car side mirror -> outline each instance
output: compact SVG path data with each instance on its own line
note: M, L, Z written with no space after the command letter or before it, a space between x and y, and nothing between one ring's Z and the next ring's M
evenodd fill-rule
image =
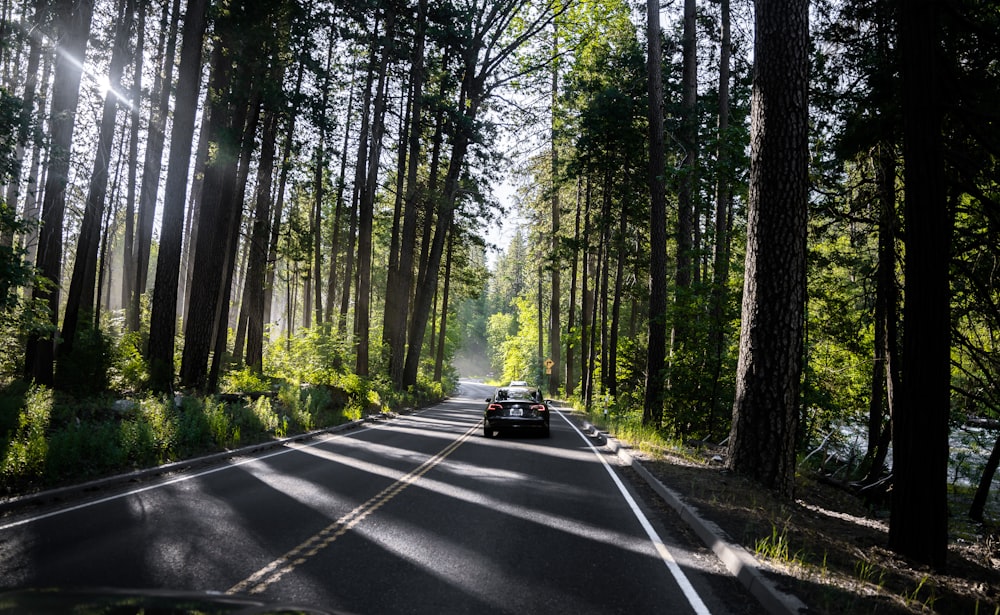
M485 399L486 402L490 402L493 400L489 397Z

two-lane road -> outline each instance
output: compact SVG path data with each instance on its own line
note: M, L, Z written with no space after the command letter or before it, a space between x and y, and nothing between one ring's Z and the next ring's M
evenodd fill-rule
M562 414L553 413L550 438L483 438L480 420L488 387L464 382L460 396L428 409L367 428L322 437L186 475L40 514L12 516L0 521L0 587L96 587L161 588L225 592L358 613L702 613L755 612L751 599L731 596L732 587L700 554L685 551L659 522L649 520L618 474ZM730 595L717 595L721 585Z

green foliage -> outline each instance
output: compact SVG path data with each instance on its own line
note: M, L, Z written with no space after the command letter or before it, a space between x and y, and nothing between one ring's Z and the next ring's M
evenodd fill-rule
M488 318L486 337L490 355L491 366L493 374L502 374L505 370L505 353L503 347L507 340L518 332L518 323L515 315L499 311Z
M121 336L115 346L115 359L107 372L110 389L120 391L137 391L143 388L148 379L148 365L141 350L141 345L143 340L141 332L130 332Z
M80 480L119 471L150 466L340 424L347 420L346 393L331 386L306 387L285 383L274 398L264 395L253 401L226 402L218 398L147 398L136 400L115 400L99 397L78 401L56 396L48 389L11 386L0 395L0 473L6 486L15 489L51 485L68 480ZM378 398L378 393L358 378L356 392L367 405ZM359 417L358 404L352 412Z
M261 392L270 390L271 386L269 380L248 367L244 367L241 369L227 372L223 377L220 388L223 392L236 393Z
M620 395L618 399L613 399L609 396L602 396L596 400L586 412L589 421L597 427L614 435L615 438L639 450L652 451L668 448L679 451L683 449L679 442L669 438L666 431L644 424L642 420L642 391ZM573 400L577 407L585 407L581 400Z
M78 330L72 351L60 354L56 375L56 385L59 390L80 397L85 397L99 394L108 390L110 384L109 375L115 363L115 346L108 334L88 326L83 326Z
M20 289L30 283L34 276L34 269L25 259L27 252L19 242L0 242L0 323L9 319L22 303ZM27 119L24 115L21 99L13 95L4 88L0 86L0 186L6 186L13 174L18 162L16 155L16 144L24 141L26 136ZM8 204L0 193L0 236L12 237L16 234L27 232L35 223L21 218L17 215L14 203Z
M490 317L487 326L487 339L491 350L490 357L494 375L499 373L501 381L520 380L537 381L543 372L541 363L542 359L538 356L538 330L537 307L525 297L515 297L512 302L517 315L499 312Z
M315 384L336 384L348 365L352 365L349 343L338 336L336 332L325 326L318 326L300 331L290 338L284 338L266 346L263 367L265 373L275 378L291 381Z
M18 416L16 429L8 441L0 466L0 474L6 482L23 477L32 478L43 475L49 446L46 436L54 399L52 391L44 387L32 387L26 395L24 407Z

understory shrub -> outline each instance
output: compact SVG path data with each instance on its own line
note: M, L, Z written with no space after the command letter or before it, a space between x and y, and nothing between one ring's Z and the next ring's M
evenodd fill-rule
M49 425L53 402L52 391L44 387L32 387L26 396L25 404L18 416L17 425L7 444L0 471L5 483L23 478L31 479L40 476L44 473L49 444L45 434Z

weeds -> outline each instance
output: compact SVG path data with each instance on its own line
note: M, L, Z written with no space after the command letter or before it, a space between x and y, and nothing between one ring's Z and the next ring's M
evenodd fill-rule
M772 532L770 536L766 536L755 541L755 553L760 556L768 559L788 565L802 564L802 560L798 553L792 553L790 549L788 538L784 529L779 533L776 526L772 526Z
M864 584L871 584L881 589L884 585L886 572L883 568L874 563L867 560L859 560L855 566L855 571L857 579Z
M933 583L929 583L930 577L926 575L921 578L916 587L913 591L908 593L903 596L905 601L909 604L914 604L921 605L933 611L937 596ZM921 600L921 593L926 586L930 595Z

